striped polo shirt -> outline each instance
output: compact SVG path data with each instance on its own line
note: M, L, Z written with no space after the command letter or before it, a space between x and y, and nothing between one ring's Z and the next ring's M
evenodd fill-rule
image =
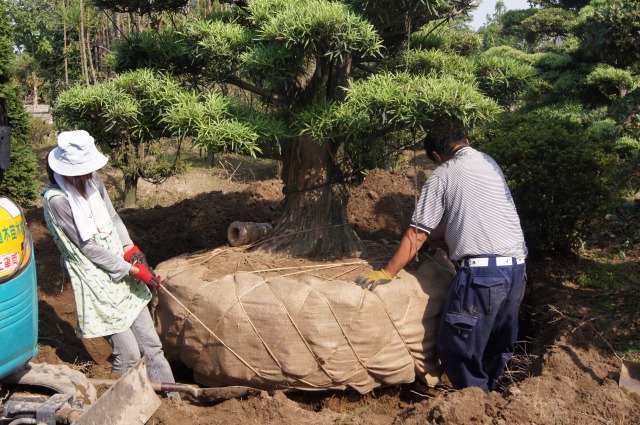
M455 153L453 157L435 169L423 187L410 225L429 234L443 219L446 223L445 240L448 246L450 259L456 261L466 257L488 255L510 256L525 259L527 250L518 216L512 196L500 167L491 157L470 147L464 147Z

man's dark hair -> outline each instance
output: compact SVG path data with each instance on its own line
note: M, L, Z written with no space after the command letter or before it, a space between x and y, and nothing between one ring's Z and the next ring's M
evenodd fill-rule
M432 153L435 152L442 156L450 154L456 142L466 140L466 136L462 130L453 130L453 131L435 135L428 133L424 139L424 146L427 156L431 161L436 162L435 158Z

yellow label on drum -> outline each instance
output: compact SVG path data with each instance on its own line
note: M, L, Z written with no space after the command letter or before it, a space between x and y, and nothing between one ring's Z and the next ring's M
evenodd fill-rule
M24 217L20 208L14 201L4 196L0 196L0 278L8 275L28 262L31 255L31 246L28 240L26 233L28 231L25 227Z

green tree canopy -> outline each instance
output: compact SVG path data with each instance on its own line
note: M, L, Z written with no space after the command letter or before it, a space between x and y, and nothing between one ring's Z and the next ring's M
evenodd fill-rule
M186 6L189 0L90 0L97 8L106 9L123 13L136 13L142 15L153 13L157 13L165 11L175 12L180 10Z
M603 117L602 111L588 111L578 104L548 106L533 110L522 110L506 116L496 124L488 126L478 137L480 148L492 155L503 168L516 203L529 249L534 253L554 251L567 253L572 250L580 240L585 240L590 234L594 221L602 217L612 201L619 199L624 180L619 172L621 161L616 152L616 143L621 134L615 123Z
M11 39L12 28L8 23L9 16L6 3L1 3L0 8L0 96L6 100L9 112L9 124L11 128L11 152L9 169L5 171L2 191L13 198L22 205L28 205L37 198L36 167L36 157L29 143L29 116L22 103L22 98L18 87L10 81L10 73L9 66L13 55Z
M581 49L587 58L619 67L624 67L633 65L637 67L637 63L640 58L640 3L634 1L616 0L592 0L589 6L582 9L574 30L581 43Z
M415 60L411 68L405 65L420 55L411 53L411 35L432 21L448 21L464 15L473 2L440 0L417 2L401 1L253 0L248 2L237 2L225 12L159 32L147 33L119 42L115 57L118 71L149 67L175 74L186 86L214 93L251 99L255 108L276 115L287 128L288 137L279 139L281 153L285 191L284 214L275 227L278 242L262 247L299 255L353 255L362 249L346 219L343 185L376 164L364 152L392 153L400 146L416 142L412 137L464 123L470 128L482 121L490 120L501 108L478 91L471 76L455 79L434 71L444 63L432 59L434 73L426 75ZM468 33L450 45L450 54L471 54L478 49L477 39ZM414 43L413 49L423 49Z
M215 94L202 95L185 89L172 78L143 69L120 75L111 81L87 87L78 85L60 94L53 111L56 125L60 130L83 129L92 134L104 151L110 154L112 165L123 171L125 182L125 206L135 207L137 182L140 177L157 183L179 170L178 158L181 144L185 137L190 137L194 144L214 152L227 148L252 155L260 151L259 142L264 139L276 138L284 133L284 129L278 121L246 109L234 101ZM173 155L164 154L157 146L164 138L176 138L179 150Z

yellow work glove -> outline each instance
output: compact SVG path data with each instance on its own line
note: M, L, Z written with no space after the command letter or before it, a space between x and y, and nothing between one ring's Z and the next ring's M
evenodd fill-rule
M371 271L362 275L358 276L355 281L357 285L362 287L364 289L374 290L376 286L390 282L393 279L385 269L382 269L377 271Z

